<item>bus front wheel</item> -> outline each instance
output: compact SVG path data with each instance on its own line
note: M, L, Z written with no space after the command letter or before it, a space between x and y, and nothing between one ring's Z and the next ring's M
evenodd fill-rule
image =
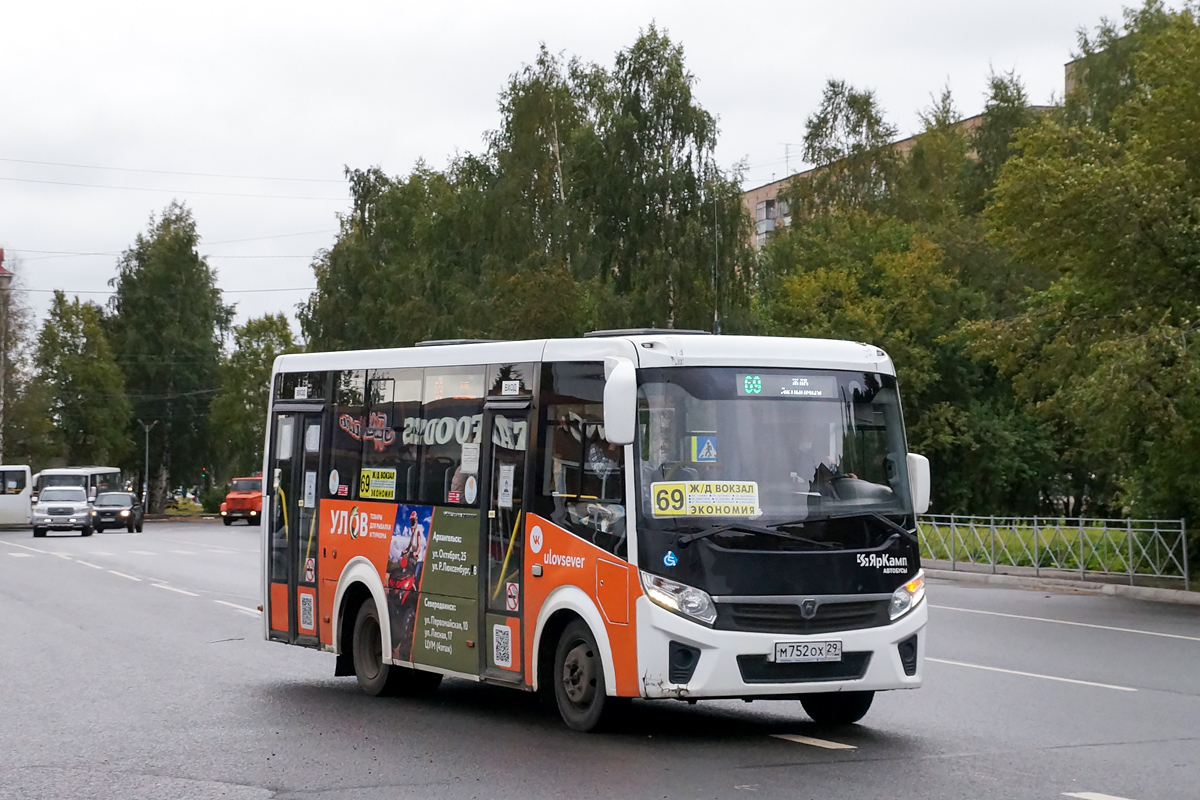
M568 625L559 639L554 659L553 686L556 703L562 719L571 729L583 732L590 732L602 727L612 715L617 698L608 697L601 653L589 628L582 620L575 620Z
M835 725L856 723L864 717L872 704L874 691L863 691L861 692L830 692L804 695L800 700L805 711L816 723Z

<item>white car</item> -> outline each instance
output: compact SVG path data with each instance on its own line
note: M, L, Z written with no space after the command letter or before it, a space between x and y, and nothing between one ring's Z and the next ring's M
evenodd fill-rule
M33 510L33 537L45 537L47 530L79 530L83 536L90 536L93 532L90 515L91 507L85 490L81 487L50 487L43 490Z

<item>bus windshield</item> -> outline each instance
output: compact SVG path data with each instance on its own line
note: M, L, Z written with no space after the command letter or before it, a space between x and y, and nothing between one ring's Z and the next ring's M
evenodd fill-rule
M86 487L87 483L87 476L82 474L43 474L39 481L41 487L70 486Z
M895 377L876 373L820 370L679 367L639 370L639 433L635 448L639 458L640 525L659 530L674 531L740 523L760 528L802 526L806 522L860 515L902 516L910 513L904 434Z

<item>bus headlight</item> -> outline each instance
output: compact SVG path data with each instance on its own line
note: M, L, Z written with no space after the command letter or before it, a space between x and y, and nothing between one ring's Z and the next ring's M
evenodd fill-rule
M891 620L895 620L906 614L918 605L925 596L925 582L923 570L910 580L895 590L892 596L889 608L889 615Z
M709 594L703 591L650 573L640 572L642 587L648 598L661 607L709 626L713 626L717 615L716 608Z

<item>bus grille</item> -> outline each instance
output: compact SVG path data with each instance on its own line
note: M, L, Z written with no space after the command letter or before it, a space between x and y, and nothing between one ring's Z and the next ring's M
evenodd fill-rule
M876 627L889 624L888 599L844 602L820 602L812 619L803 618L799 603L717 603L718 615L715 625L717 629L737 631L802 635L827 633Z
M843 654L843 660L836 662L788 663L777 663L768 661L766 655L738 655L737 660L743 683L792 683L849 680L861 679L865 674L871 657L871 652L849 652Z

